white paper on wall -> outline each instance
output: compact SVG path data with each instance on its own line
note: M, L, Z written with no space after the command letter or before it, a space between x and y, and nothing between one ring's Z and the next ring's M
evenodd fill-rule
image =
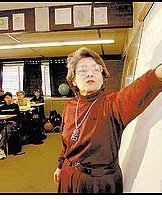
M56 25L63 24L70 24L72 23L71 8L58 8L60 9L55 9L55 23Z
M47 7L42 7L40 8L35 8L35 30L38 31L49 31L49 8Z
M134 76L132 75L127 75L125 78L125 86L127 86L133 82L134 78Z
M8 17L0 17L0 30L8 30Z
M107 25L108 23L107 11L107 7L97 7L95 8L94 9L94 25Z
M86 5L88 6L74 6L73 10L74 22L74 27L83 27L90 26L91 24L91 5Z
M14 14L12 15L13 19L13 30L25 30L25 17L24 13L17 13L19 14Z

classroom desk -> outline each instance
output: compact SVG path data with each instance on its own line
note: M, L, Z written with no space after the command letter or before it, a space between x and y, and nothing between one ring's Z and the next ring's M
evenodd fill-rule
M44 106L46 104L44 103L39 103L31 102L30 104L32 108L38 109L37 110L37 114L34 115L34 118L40 118L39 114L40 112L40 107Z
M0 120L7 120L17 116L18 115L13 114L15 115L0 115Z
M31 107L38 107L41 106L46 104L44 103L30 103Z
M34 108L24 106L20 106L20 112L23 112L32 111L36 109Z
M37 109L35 108L33 108L25 106L21 106L19 107L20 109L20 113L22 113L24 118L25 123L27 119L27 113L29 113L33 114L33 111Z

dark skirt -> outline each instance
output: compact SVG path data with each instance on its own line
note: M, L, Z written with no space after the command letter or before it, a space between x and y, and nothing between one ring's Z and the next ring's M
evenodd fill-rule
M82 172L75 168L71 166L65 165L63 164L61 171L60 178L60 180L58 188L58 193L106 193L112 193L121 194L123 191L122 175L120 167L118 166L114 173L95 177L88 174Z

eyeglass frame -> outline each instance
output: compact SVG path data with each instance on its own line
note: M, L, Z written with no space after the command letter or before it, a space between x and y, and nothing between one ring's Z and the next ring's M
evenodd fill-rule
M99 70L95 69L97 70L90 68L92 67L90 67L86 65L82 65L76 68L75 70L75 74L79 75L80 76L85 77L89 71L93 72L94 74L98 74L103 72L103 69L101 65L97 64L94 64L96 65L92 65L96 67L96 66L100 67L97 69L101 69ZM86 69L78 70L77 69L82 67L86 67L84 68Z

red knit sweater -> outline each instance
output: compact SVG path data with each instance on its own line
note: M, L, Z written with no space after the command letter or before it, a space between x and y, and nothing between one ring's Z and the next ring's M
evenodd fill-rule
M118 152L120 147L121 137L124 129L128 123L145 110L145 109L154 99L162 90L162 81L158 80L155 74L155 70L150 70L128 86L115 93L108 94L102 91L100 91L92 95L88 96L83 96L79 95L68 101L65 105L62 117L63 117L62 124L62 144L63 144L58 161L58 167L61 168L63 163L66 158L72 161L76 161L90 165L96 165L109 164L118 160ZM82 124L79 129L79 139L76 141L71 140L72 133L75 128L75 124L74 120L75 116L76 106L78 98L80 98L77 120L78 120L78 124L81 121L89 107L96 98L98 99L93 106L89 114L86 118Z

